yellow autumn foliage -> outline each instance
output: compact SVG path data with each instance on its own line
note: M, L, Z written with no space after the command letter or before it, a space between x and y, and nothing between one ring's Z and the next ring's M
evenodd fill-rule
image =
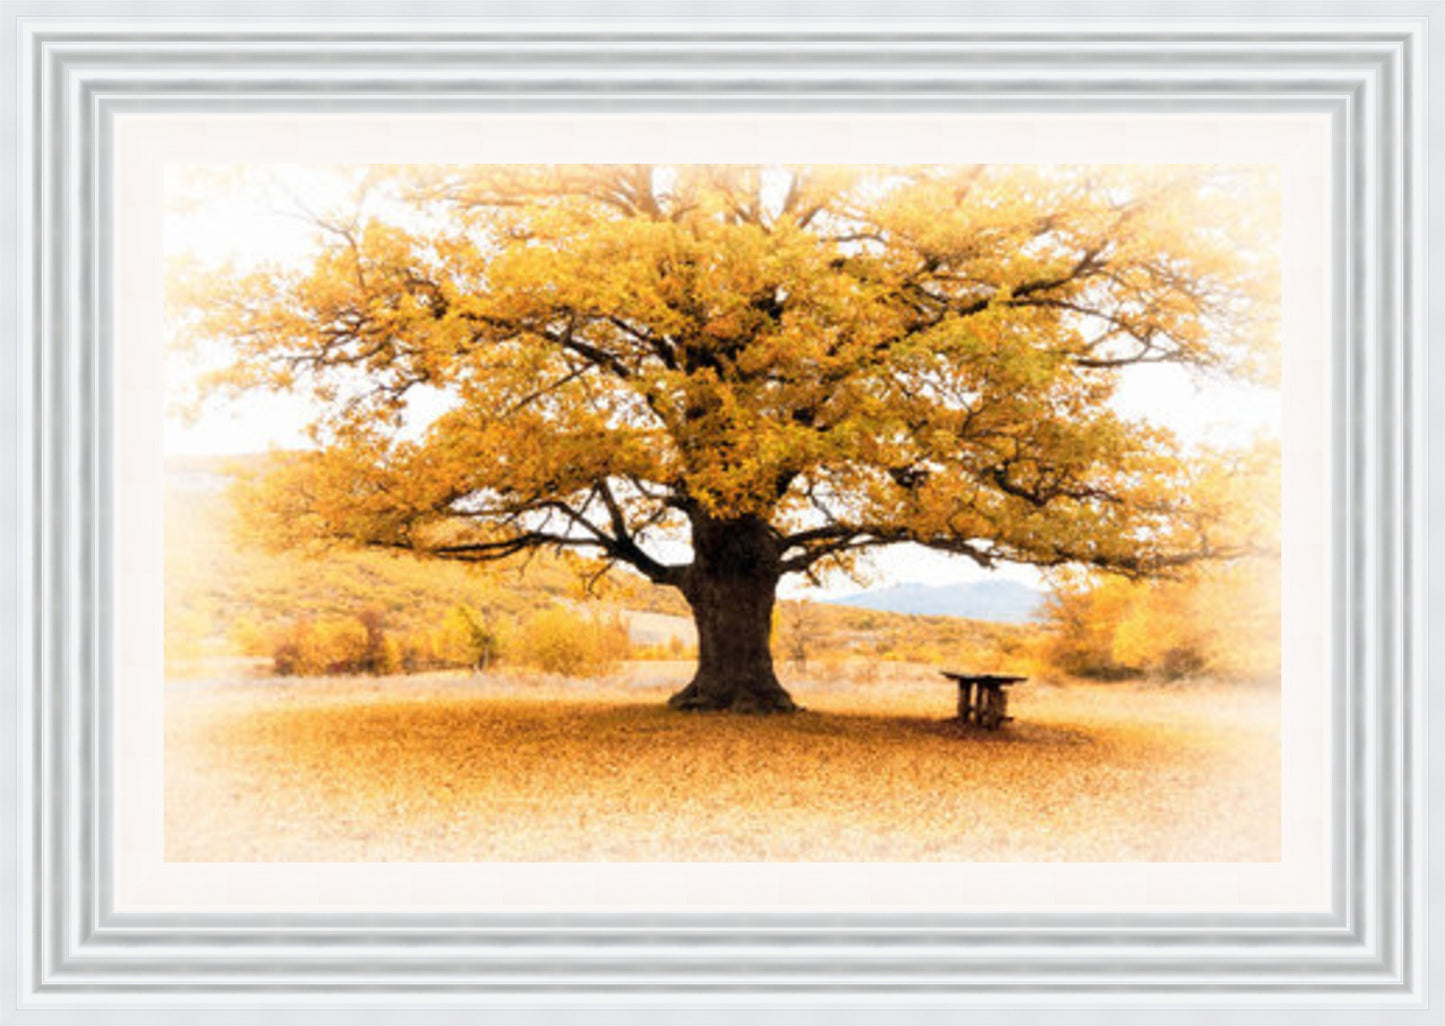
M1056 592L1047 607L1049 635L1042 648L1047 659L1056 669L1079 677L1109 679L1148 676L1167 680L1203 676L1233 679L1266 679L1279 676L1281 644L1280 567L1276 559L1255 559L1202 569L1187 579L1144 582L1113 578L1086 589Z
M516 662L548 673L571 677L596 677L608 673L630 654L630 645L626 628L617 617L582 616L562 606L538 613L521 627L510 655Z

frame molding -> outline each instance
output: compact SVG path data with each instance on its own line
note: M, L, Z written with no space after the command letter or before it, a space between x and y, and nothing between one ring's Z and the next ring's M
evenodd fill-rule
M871 1022L909 1012L912 1021L1439 1023L1445 970L1441 651L1426 621L1440 610L1444 497L1438 439L1445 438L1444 322L1438 266L1445 251L1441 2L1219 5L1151 9L1093 4L1083 19L1068 5L1014 4L1003 23L989 5L843 5L827 9L859 21L632 20L585 3L541 5L552 20L469 19L479 4L254 4L242 19L228 3L4 2L1 51L18 57L16 81L5 85L1 283L6 311L0 407L17 412L0 452L4 640L0 713L15 754L0 767L3 920L0 1022L236 1022L248 1010L275 1022L496 1021L508 1018L674 1022L744 1020ZM1333 123L1333 547L1333 910L1326 915L1236 914L120 914L111 905L111 616L110 313L112 119L139 112L414 111L1132 111L1317 112Z

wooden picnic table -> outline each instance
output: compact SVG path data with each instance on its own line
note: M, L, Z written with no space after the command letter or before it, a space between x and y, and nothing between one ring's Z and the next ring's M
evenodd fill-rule
M1025 681L1027 677L992 674L967 674L951 671L940 671L942 675L956 682L958 686L958 719L965 723L975 723L987 729L996 730L1005 722L1013 719L1007 714L1007 698L1006 687Z

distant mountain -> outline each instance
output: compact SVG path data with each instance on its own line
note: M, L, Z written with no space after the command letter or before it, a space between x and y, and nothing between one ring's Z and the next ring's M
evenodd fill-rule
M1006 623L1026 623L1038 616L1045 596L1042 592L1014 581L998 580L961 584L933 586L916 583L907 583L829 601L830 604L916 615L944 615Z

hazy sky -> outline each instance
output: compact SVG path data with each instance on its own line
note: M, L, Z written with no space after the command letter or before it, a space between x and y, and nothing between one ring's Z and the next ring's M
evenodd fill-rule
M271 185L263 193L250 178L228 174L224 168L204 170L174 166L167 169L166 260L208 265L232 264L241 269L265 263L288 264L304 260L316 247L316 230L299 212L300 206L324 213L346 199L325 169L295 167L271 169ZM1281 404L1278 390L1215 380L1198 380L1174 365L1133 367L1124 375L1114 404L1125 415L1147 419L1172 428L1183 441L1228 444L1246 441L1260 433L1279 435ZM307 445L303 430L314 408L309 397L253 393L234 403L209 401L202 415L193 420L168 416L165 437L166 455L236 454ZM1041 586L1041 577L1033 568L1006 566L989 574L965 558L947 556L912 545L881 549L870 558L869 588L907 582L945 584L995 577ZM782 593L840 596L861 590L856 583L840 577L820 592L793 580ZM166 364L168 391L174 394L187 385L194 370L174 355Z

